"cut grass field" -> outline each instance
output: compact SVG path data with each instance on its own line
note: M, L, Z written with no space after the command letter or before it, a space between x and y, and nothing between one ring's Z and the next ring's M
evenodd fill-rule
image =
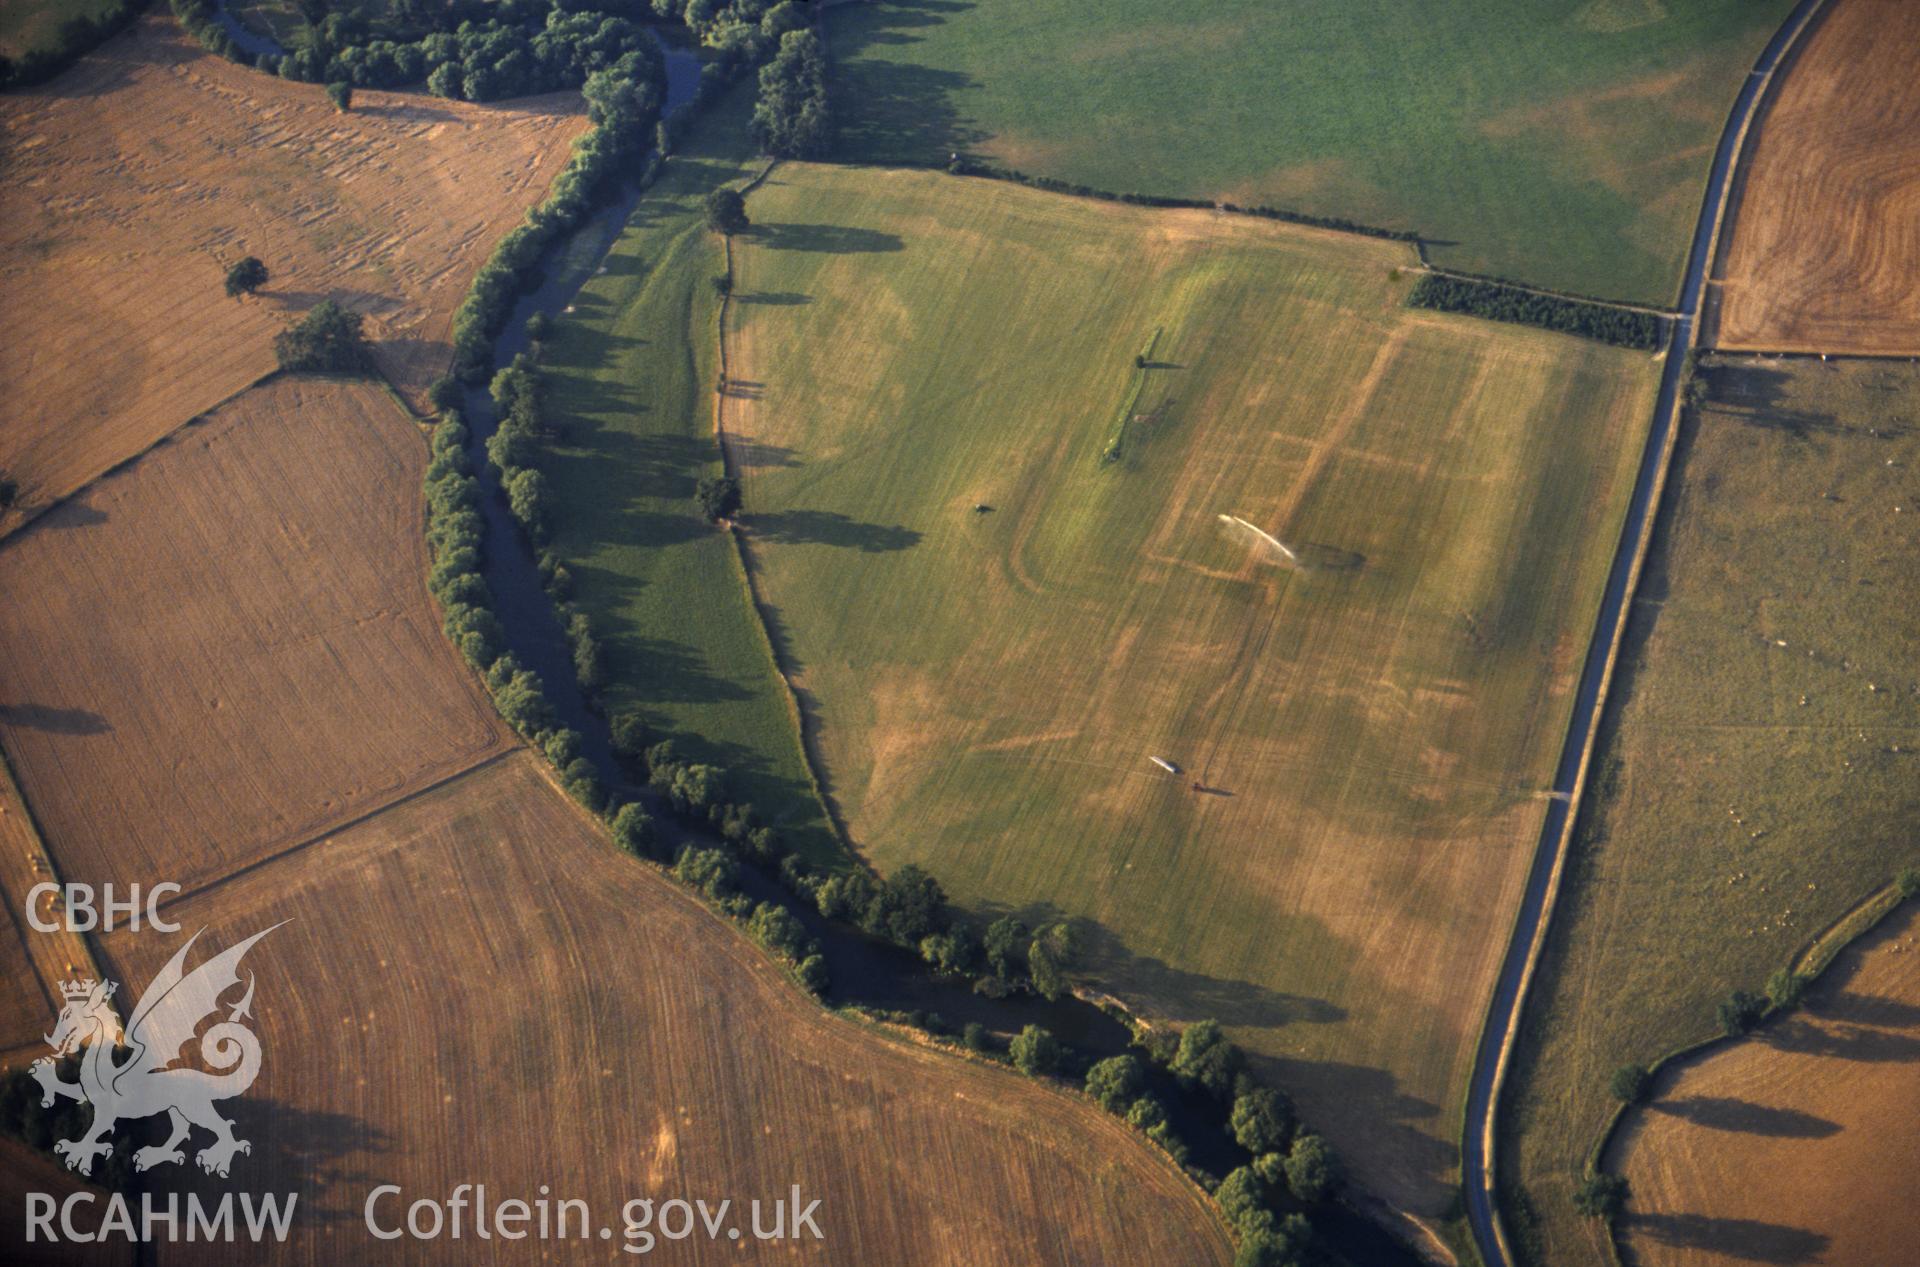
M738 94L679 147L657 184L649 189L599 274L588 282L543 348L548 413L565 428L560 441L543 449L538 464L552 485L554 545L575 577L575 597L602 635L608 659L608 701L613 711L637 710L659 737L671 737L689 758L725 766L734 796L750 802L813 860L829 866L846 861L809 779L796 734L796 719L746 595L746 581L729 537L701 517L692 500L697 481L722 470L713 425L719 298L713 282L726 269L721 241L706 230L700 202L720 184L743 185L760 166L740 141L748 99Z
M339 380L278 378L236 400L0 543L0 738L64 879L96 884L170 881L193 887L467 767L505 746L507 733L479 686L449 652L426 591L420 484L427 450L413 421L377 386Z
M253 1191L300 1193L299 1217L276 1262L475 1262L474 1240L374 1242L362 1227L362 1208L376 1183L400 1184L405 1196L381 1209L397 1221L413 1198L445 1199L459 1183L484 1184L492 1198L578 1197L619 1237L623 1202L635 1197L733 1200L731 1219L745 1230L750 1200L787 1199L793 1184L815 1199L824 1240L785 1244L696 1238L654 1247L664 1261L692 1264L771 1262L1155 1265L1225 1263L1226 1237L1205 1196L1139 1135L1089 1102L994 1067L904 1043L832 1016L793 986L762 952L658 872L625 856L554 786L536 757L521 750L177 904L170 912L189 930L205 926L214 949L286 920L249 954L264 1067L251 1094L223 1105L254 1149L234 1166ZM122 931L102 943L114 978L144 983L181 939ZM160 1246L160 1264L229 1260L231 1247L179 1245ZM230 1185L174 1170L151 1176L216 1193ZM615 1251L546 1244L564 1259Z
M416 403L449 364L451 313L492 245L546 189L583 124L575 97L537 98L497 108L371 91L358 93L351 114L336 113L319 87L282 81L205 53L169 21L151 16L48 84L0 97L0 141L9 174L0 191L0 376L12 393L7 425L0 429L0 470L20 484L24 512L42 508L273 370L272 339L292 318L328 296L366 315L379 369ZM223 294L224 268L250 254L263 259L273 277L257 297L234 301ZM20 522L17 512L0 518L0 532Z
M1568 1198L1611 1110L1607 1078L1621 1063L1652 1060L1717 1032L1713 1009L1733 989L1757 990L1812 937L1903 866L1920 862L1911 827L1920 811L1920 692L1911 651L1920 635L1920 587L1911 564L1920 517L1909 472L1920 456L1911 410L1920 375L1910 365L1738 359L1709 369L1710 404L1684 428L1596 758L1596 773L1511 1076L1501 1139L1504 1173L1526 1191L1508 1204L1510 1224L1536 1264L1604 1263L1598 1230L1573 1212Z
M1537 832L1586 640L1651 411L1655 361L1577 339L1404 308L1406 247L1208 212L1134 209L932 173L784 164L748 200L755 228L737 240L726 436L745 485L744 530L771 622L814 717L825 779L858 847L885 870L920 862L969 907L1082 917L1092 979L1156 1016L1221 1018L1381 1195L1424 1216L1446 1207L1470 1052ZM1131 397L1119 460L1102 458ZM1154 754L1184 767L1176 778L1148 764ZM1283 552L1223 514L1277 536Z
M1920 80L1913 57L1920 44L1920 6L1901 0L1839 0L1828 5L1781 78L1753 140L1722 269L1718 345L1729 348L1920 355Z
M1490 0L1450 7L1443 20L1422 0L1216 0L1174 8L1155 0L878 0L829 10L841 156L866 161L944 164L950 151L973 152L1025 171L1113 190L1258 203L1423 232L1436 264L1604 297L1671 305L1720 128L1756 55L1791 7L1791 0Z
M1911 906L1844 954L1807 998L1804 1009L1684 1067L1634 1119L1613 1150L1632 1189L1631 1214L1621 1223L1623 1241L1640 1267L1732 1267L1752 1263L1893 1264L1912 1257L1912 1212L1920 1198L1920 1135L1911 1129L1912 1106L1920 1094L1920 914Z

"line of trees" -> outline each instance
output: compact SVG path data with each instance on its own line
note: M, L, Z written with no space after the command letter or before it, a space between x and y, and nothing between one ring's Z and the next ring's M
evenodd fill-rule
M1651 351L1660 345L1661 319L1655 314L1534 292L1497 282L1427 274L1416 283L1406 300L1410 306L1473 316L1572 334L1619 346Z
M146 9L149 0L122 0L112 8L98 14L76 16L62 23L47 46L27 51L17 59L0 55L0 90L30 86L47 81L66 69L107 39L125 29Z

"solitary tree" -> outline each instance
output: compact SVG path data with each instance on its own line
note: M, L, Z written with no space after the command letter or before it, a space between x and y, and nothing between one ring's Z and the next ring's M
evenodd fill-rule
M1652 1077L1646 1066L1638 1063L1629 1063L1616 1069L1610 1079L1610 1091L1617 1100L1627 1104L1638 1103L1645 1097Z
M705 201L706 222L710 230L728 237L743 232L750 227L743 196L735 189L723 187L710 192Z
M338 111L344 113L350 111L353 92L352 84L344 81L329 82L325 87L325 92Z
M1730 1036L1739 1036L1750 1032L1764 1016L1767 1008L1767 1000L1744 990L1736 990L1718 1005L1717 1017L1724 1032Z
M1061 1055L1059 1044L1052 1034L1043 1027L1028 1025L1011 1041L1009 1051L1015 1065L1024 1073L1034 1076L1050 1073L1058 1066Z
M266 283L269 278L268 270L263 261L253 256L248 256L231 266L225 275L225 291L228 297L236 297L242 294L250 294Z
M1920 867L1909 867L1902 870L1896 877L1897 890L1902 898L1910 898L1920 894Z
M1611 1220L1620 1213L1629 1195L1629 1184L1623 1176L1601 1172L1597 1172L1588 1176L1574 1193L1574 1205L1579 1212L1592 1218Z
M0 473L0 510L6 510L14 506L18 498L18 484L12 479Z
M742 497L738 480L730 476L703 478L696 487L695 500L702 514L712 522L732 517L740 508Z

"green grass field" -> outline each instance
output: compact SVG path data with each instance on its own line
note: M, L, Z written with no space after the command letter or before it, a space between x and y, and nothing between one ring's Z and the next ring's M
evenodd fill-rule
M739 97L696 131L644 198L600 273L584 286L571 315L557 322L543 352L551 416L563 422L567 435L541 455L540 468L552 482L555 546L576 576L576 595L607 643L612 708L638 708L657 732L678 741L689 757L727 766L736 797L751 801L815 860L830 865L844 859L808 779L789 705L746 593L745 580L728 537L701 519L691 500L697 479L720 472L720 454L713 432L717 305L713 279L725 269L720 242L705 230L700 203L710 189L727 182L743 183L757 168L739 138L747 100Z
M1155 0L878 0L829 10L841 155L862 161L944 163L950 150L977 152L1024 170L1109 189L1263 203L1423 232L1436 264L1585 293L1662 304L1673 303L1714 146L1743 77L1792 0L1484 0L1447 7L1444 17L1422 0L1217 0L1174 7Z
M115 0L9 0L0 6L0 54L14 58L35 50L50 48L61 25L77 17L100 17L115 7Z
M1510 1087L1502 1149L1533 1210L1533 1263L1605 1263L1599 1238L1570 1208L1569 1193L1612 1107L1605 1081L1622 1062L1646 1062L1715 1033L1714 1006L1734 988L1756 990L1827 924L1903 866L1920 862L1920 681L1912 652L1920 637L1920 583L1912 564L1920 520L1911 473L1920 456L1912 409L1920 374L1902 364L1729 361L1711 371L1712 403L1685 431L1598 755L1596 792L1576 837L1576 850Z
M859 847L884 869L921 862L969 906L1083 917L1092 979L1162 1016L1219 1016L1337 1142L1377 1192L1430 1216L1446 1206L1469 1052L1538 823L1586 638L1651 409L1655 361L1569 337L1404 309L1406 247L1212 213L1131 209L937 173L784 165L748 201L755 228L739 241L726 430L745 483L747 536L779 640L815 717L826 779ZM1239 516L1286 542L1299 564L1221 515ZM1184 767L1175 778L1148 763L1156 754Z

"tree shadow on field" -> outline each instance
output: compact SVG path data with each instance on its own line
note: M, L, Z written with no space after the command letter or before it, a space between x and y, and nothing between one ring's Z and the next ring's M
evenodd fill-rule
M1799 1019L1790 1019L1768 1027L1759 1036L1761 1041L1782 1051L1870 1063L1911 1063L1920 1060L1920 1037L1874 1027L1833 1024L1823 1025Z
M96 735L110 732L113 728L102 715L85 709L32 704L0 704L0 725L64 735Z
M1783 432L1796 439L1805 440L1816 434L1836 434L1845 430L1830 413L1788 407L1785 403L1795 376L1785 371L1749 361L1708 364L1701 369L1707 380L1710 409L1717 414L1729 416L1750 427Z
M53 530L67 530L94 526L107 522L109 518L107 514L89 503L77 501L66 502L40 520L35 526Z
M804 465L796 450L783 446L732 435L727 442L729 451L738 466L745 469L793 468Z
M1326 1000L1282 992L1252 982L1216 977L1167 964L1164 960L1132 950L1118 932L1095 920L1067 914L1051 903L1040 903L1014 908L982 903L981 911L991 917L1011 913L1032 928L1063 921L1072 924L1080 947L1074 959L1093 977L1108 982L1125 982L1128 993L1157 1000L1178 1000L1182 1014L1215 1019L1228 1027L1273 1028L1291 1024L1324 1024L1342 1021L1348 1016L1346 1010Z
M1920 1029L1920 1006L1883 996L1842 991L1819 1000L1815 1011L1820 1018L1844 1023L1893 1029Z
M945 163L952 152L965 152L990 136L960 115L954 96L978 85L971 76L894 58L910 58L927 31L975 7L967 0L891 0L881 3L836 6L827 13L834 54L834 101L846 104L838 117L834 149L837 155L866 159L886 158L919 163Z
M811 509L747 515L743 521L754 538L779 544L819 544L874 553L894 552L911 548L921 540L921 532L899 525L883 525L855 520L838 512Z
M850 226L790 223L763 223L755 225L747 234L759 245L772 250L842 254L895 252L903 249L903 241L897 234Z
M197 1128L183 1147L185 1162L159 1166L140 1175L139 1186L154 1194L195 1194L204 1210L214 1210L224 1195L235 1190L253 1194L256 1202L268 1195L295 1194L294 1227L361 1222L367 1191L389 1178L347 1160L391 1151L393 1136L356 1116L302 1109L270 1098L247 1095L219 1105L231 1118L235 1137L249 1143L251 1151L235 1156L228 1179L204 1173L194 1161L196 1151L210 1142L208 1135ZM167 1137L167 1118L161 1114L136 1127L138 1144L160 1143ZM234 1213L236 1225L243 1219L237 1204Z
M1651 1111L1683 1120L1708 1129L1781 1138L1827 1138L1842 1131L1841 1124L1801 1111L1764 1105L1731 1097L1691 1096L1679 1099L1658 1101L1651 1105Z
M1721 1255L1758 1263L1790 1265L1815 1261L1828 1246L1830 1237L1811 1230L1756 1220L1724 1218L1695 1214L1630 1214L1622 1223L1629 1235L1628 1244L1640 1237L1670 1248L1711 1250Z
M757 292L736 294L732 297L739 303L772 306L802 306L813 303L812 297L803 293L793 292Z

